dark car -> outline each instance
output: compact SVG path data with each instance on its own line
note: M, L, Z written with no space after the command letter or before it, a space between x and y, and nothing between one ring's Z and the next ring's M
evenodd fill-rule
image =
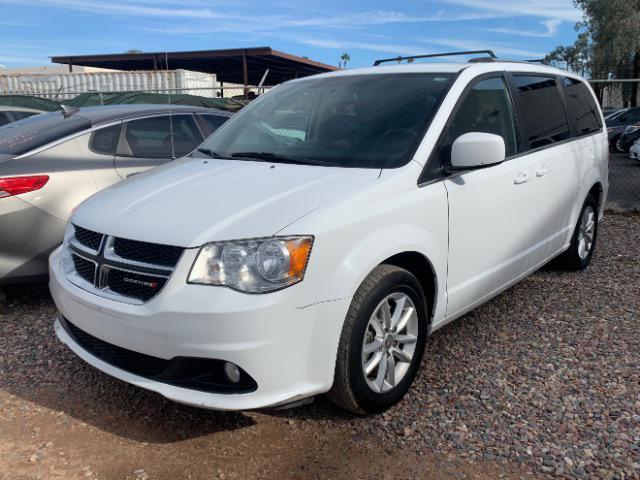
M0 284L30 279L46 275L48 254L62 241L67 220L73 208L92 194L123 179L190 153L232 115L228 112L197 107L162 105L113 105L44 113L0 127Z
M624 110L617 114L610 117L606 120L610 149L613 151L627 151L630 146L623 150L623 146L619 144L620 137L624 134L627 127L634 127L640 125L640 107L632 107Z
M639 124L627 126L623 132L619 137L616 143L616 150L623 152L629 152L629 150L634 143L640 139L640 122Z

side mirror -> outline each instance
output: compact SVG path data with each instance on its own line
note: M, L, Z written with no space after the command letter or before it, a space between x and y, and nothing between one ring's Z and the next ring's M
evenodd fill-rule
M476 132L472 132L460 136L453 142L451 153L451 166L456 170L479 168L496 164L505 160L505 144L502 137L494 134Z

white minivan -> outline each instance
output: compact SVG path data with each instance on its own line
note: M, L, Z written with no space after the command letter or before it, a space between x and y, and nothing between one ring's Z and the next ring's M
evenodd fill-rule
M417 63L339 71L291 81L274 88L242 110L188 157L129 179L96 194L77 208L70 220L64 243L50 257L50 288L59 312L54 328L59 338L82 359L108 374L181 403L222 410L291 406L325 393L338 405L358 413L377 413L398 402L409 389L420 366L427 336L516 283L556 257L569 269L585 269L591 260L608 187L608 144L602 114L589 85L577 75L545 66L487 59L465 63Z

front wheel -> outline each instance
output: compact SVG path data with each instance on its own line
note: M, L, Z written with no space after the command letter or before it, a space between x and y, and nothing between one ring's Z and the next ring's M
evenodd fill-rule
M573 270L581 270L585 268L589 265L595 249L598 227L598 203L596 198L590 194L587 197L584 203L574 231L569 249L563 253L559 259L564 267Z
M427 305L420 283L411 273L401 268L389 265L380 265L367 277L354 296L344 323L337 354L334 384L328 396L336 405L360 414L381 412L398 402L408 390L415 377L423 355L428 324Z

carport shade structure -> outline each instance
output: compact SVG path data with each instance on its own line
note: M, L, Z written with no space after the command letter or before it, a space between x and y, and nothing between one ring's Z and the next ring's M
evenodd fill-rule
M152 71L181 69L216 74L218 82L240 84L245 85L245 96L249 85L257 86L268 69L268 74L264 82L264 86L272 86L291 79L337 70L337 67L325 64L276 50L269 47L255 47L253 48L172 52L131 53L51 57L52 63L67 64L71 73L74 65L128 71L136 71L147 70Z

